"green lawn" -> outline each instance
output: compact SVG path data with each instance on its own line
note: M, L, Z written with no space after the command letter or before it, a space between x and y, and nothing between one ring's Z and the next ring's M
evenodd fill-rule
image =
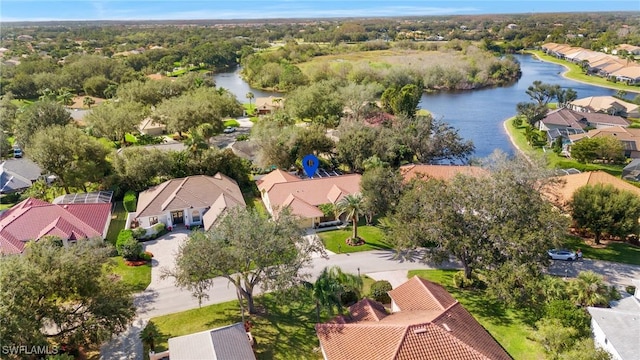
M542 60L562 65L568 68L568 72L564 74L567 78L591 84L598 86L602 86L625 91L638 92L640 91L640 87L636 86L631 86L621 83L615 83L607 80L601 77L588 75L584 74L583 70L579 64L575 64L571 62L559 59L549 55L543 54L545 52L529 50L527 52L535 55Z
M123 258L119 256L111 258L115 262L115 266L111 270L112 273L119 275L124 283L130 286L133 291L137 292L145 290L151 281L151 264L147 264L140 266L127 266L124 262Z
M224 121L224 126L227 127L238 127L241 125L234 119L228 119Z
M316 322L315 309L312 300L304 297L286 301L286 305L278 304L274 295L268 294L256 298L256 305L263 310L261 314L248 316L248 320L253 324L252 333L258 343L255 349L257 359L321 359L322 355L317 349L319 345L315 332L314 326ZM237 300L223 303L154 318L150 319L158 329L160 334L156 342L156 352L167 350L168 338L179 336L227 325L242 321ZM323 314L321 321L325 321L329 318L327 314Z
M527 324L524 312L506 308L500 304L487 298L483 290L463 290L452 287L452 276L458 270L414 270L409 272L409 277L417 275L426 279L443 285L478 321L516 360L536 360L545 358L544 350L540 344L528 339L534 330Z
M592 171L601 170L615 176L620 177L622 172L623 165L597 164L584 164L572 159L561 156L549 149L544 150L540 148L532 148L528 143L524 134L525 126L516 127L513 123L514 118L507 119L507 130L518 147L526 154L543 154L547 160L549 167L554 169L559 168L567 169L568 168L575 168L581 171Z
M332 230L318 233L324 244L326 249L335 253L350 253L364 251L383 249L390 249L391 247L383 241L384 235L381 229L377 227L364 225L358 226L358 236L364 239L366 243L361 246L348 246L345 241L352 235L352 226L349 225L343 229Z
M120 230L124 229L126 222L127 213L124 209L122 201L116 202L110 225L107 234L107 240L113 245L115 245Z
M640 265L640 248L623 242L611 242L601 248L595 248L585 244L584 240L575 236L570 236L565 240L564 247L568 249L575 250L579 248L582 250L584 258L630 264L636 265Z

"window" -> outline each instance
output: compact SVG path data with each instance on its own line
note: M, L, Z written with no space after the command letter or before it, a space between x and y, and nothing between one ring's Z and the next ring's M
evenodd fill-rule
M201 222L201 218L199 210L193 210L192 213L192 222Z
M154 225L158 223L158 218L155 216L151 216L153 217L149 217L149 221L150 225Z

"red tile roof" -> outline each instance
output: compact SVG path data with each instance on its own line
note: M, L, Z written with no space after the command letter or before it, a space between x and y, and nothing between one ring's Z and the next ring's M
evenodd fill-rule
M0 216L0 252L7 254L21 253L24 249L25 244L30 240L36 240L48 235L56 236L64 239L75 240L85 238L102 237L106 226L108 226L111 214L111 204L51 204L37 199L29 198L9 209Z
M401 311L386 315L382 310L382 305L367 299L361 301L350 308L350 316L340 316L327 323L315 325L326 360L365 360L374 359L385 360L389 359L400 360L430 359L441 360L457 359L464 360L493 360L512 359L509 355L477 321L442 287L418 277L415 277L388 293Z

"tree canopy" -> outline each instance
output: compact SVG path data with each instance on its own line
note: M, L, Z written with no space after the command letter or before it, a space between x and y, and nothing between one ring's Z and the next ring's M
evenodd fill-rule
M60 239L42 239L36 243L30 243L22 256L4 257L0 259L0 283L5 284L0 295L0 316L2 320L2 331L0 331L0 343L5 344L39 346L68 344L74 346L84 346L97 345L126 330L135 313L133 298L123 283L103 270L103 265L107 264L109 249L97 246L92 240L79 241L73 246L63 247Z
M610 185L596 184L598 185L587 185L580 188L574 193L571 205L571 209L572 217L578 227L583 229L587 229L594 233L596 243L599 244L603 234L608 234L614 236L618 236L624 239L628 235L637 233L638 227L638 220L640 217L640 198L635 194L628 191L619 190Z
M172 276L179 287L188 289L200 302L208 297L207 290L212 284L213 278L219 276L226 278L235 286L241 297L245 299L250 313L256 313L253 296L255 288L259 285L262 290L283 289L300 283L307 275L303 273L303 269L310 261L312 252L323 252L322 247L317 240L306 239L298 225L298 219L285 210L281 211L276 219L266 219L253 210L238 207L227 211L220 221L207 232L196 231L191 234L185 243L180 246L176 259L176 267L172 269L165 269L165 276Z

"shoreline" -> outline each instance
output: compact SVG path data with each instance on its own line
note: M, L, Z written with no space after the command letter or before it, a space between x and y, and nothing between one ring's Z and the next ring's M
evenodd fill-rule
M512 146L516 149L518 153L524 157L528 162L532 162L532 161L528 154L522 149L518 146L509 130L508 126L510 125L507 123L515 117L509 117L502 122L504 131L505 131L507 135Z
M533 56L537 59L541 61L558 65L562 66L565 70L561 74L562 77L569 80L588 85L619 91L625 91L628 93L632 93L640 95L640 90L627 90L607 85L593 83L582 80L575 79L568 76L567 77L567 73L571 70L567 65L557 62L547 60L540 57L536 53L528 52L524 51L523 53L529 54Z

